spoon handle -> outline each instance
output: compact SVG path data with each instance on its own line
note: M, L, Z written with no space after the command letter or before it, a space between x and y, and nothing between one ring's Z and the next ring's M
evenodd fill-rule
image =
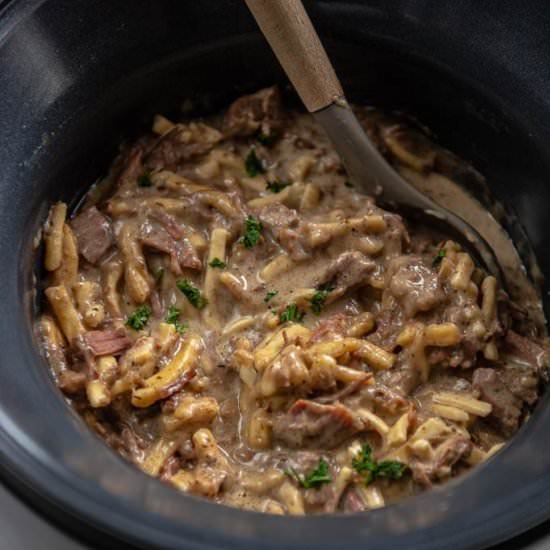
M300 0L246 0L247 5L282 66L306 107L311 113L325 108L343 95L342 88L320 40Z

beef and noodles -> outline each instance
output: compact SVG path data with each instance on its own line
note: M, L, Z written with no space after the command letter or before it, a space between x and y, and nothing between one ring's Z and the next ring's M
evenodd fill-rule
M285 110L276 87L238 98L221 117L177 123L156 115L150 133L123 147L106 177L90 191L82 207L71 216L64 203L53 204L44 231L45 257L44 310L38 324L42 346L59 387L90 428L114 450L148 474L177 489L228 505L275 514L309 514L362 511L380 507L451 479L493 456L521 426L538 398L545 367L544 330L535 313L502 290L494 277L483 272L460 245L377 207L375 200L356 191L326 137L310 116ZM424 177L466 170L464 162L435 144L419 126L402 117L359 106L356 113L373 141L395 167Z

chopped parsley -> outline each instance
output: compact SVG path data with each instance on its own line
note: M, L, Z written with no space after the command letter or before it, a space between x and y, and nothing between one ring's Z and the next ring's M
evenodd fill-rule
M317 315L319 315L329 294L335 288L328 284L327 284L321 286L313 295L310 300L311 310Z
M293 303L287 306L284 311L279 314L279 318L281 323L290 322L301 322L305 316L305 312L299 310L297 304Z
M439 266L439 265L446 256L446 249L440 249L437 253L432 262L432 266L435 267Z
M140 306L129 316L126 322L126 326L128 326L135 330L141 330L145 327L152 312L150 308L146 306Z
M208 304L208 300L202 296L200 290L192 285L187 279L181 279L176 282L176 285L180 291L184 294L190 303L196 308L200 310L204 308Z
M141 175L140 175L137 180L137 185L140 187L151 187L153 184L149 173L145 173Z
M277 139L278 136L276 132L271 132L270 134L266 134L260 131L256 134L256 139L258 142L266 147L270 147L274 144Z
M273 193L278 193L282 191L282 190L292 184L288 183L290 182L278 181L276 180L271 182L267 182L266 188L267 190L272 192Z
M179 319L181 314L181 310L175 306L171 305L168 310L166 315L165 320L168 324L174 325L178 333L183 334L187 328L187 326L185 323L181 323Z
M220 258L215 257L209 262L209 266L213 268L223 269L226 267L226 263L219 259Z
M265 296L263 301L267 303L278 294L278 291L274 290L275 291L268 291Z
M310 489L312 488L319 489L321 485L332 482L329 470L329 465L325 460L321 458L316 468L306 475L300 474L293 468L290 468L284 471L285 474L294 479L305 489Z
M405 464L396 461L386 460L381 462L377 462L373 459L371 446L365 443L362 449L356 458L352 459L352 465L355 470L363 476L365 485L368 485L378 478L384 478L396 480L401 479L407 468Z
M260 238L262 230L262 226L260 222L254 217L249 215L245 221L245 232L242 238L242 242L246 248L251 248L255 246L258 242Z
M251 149L247 156L245 160L245 168L246 172L250 177L254 177L265 172L265 170L261 161L257 156L254 149Z

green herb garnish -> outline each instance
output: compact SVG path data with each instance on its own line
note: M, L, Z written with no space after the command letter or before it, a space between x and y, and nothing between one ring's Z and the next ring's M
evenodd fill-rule
M301 322L305 316L305 312L300 311L295 303L292 303L287 306L284 311L279 314L279 318L281 323L290 322Z
M145 327L152 312L150 308L146 306L140 306L129 316L126 322L126 326L128 326L135 330L141 330Z
M246 248L251 248L257 244L260 238L262 230L262 225L257 219L252 216L248 216L245 221L245 232L242 238L242 242Z
M328 483L332 481L329 471L329 465L324 459L320 459L317 467L309 473L305 475L299 474L293 467L283 471L285 474L294 479L305 489L310 489L312 488L319 489L321 485Z
M215 257L209 262L209 266L213 268L223 269L226 267L226 263L219 259L220 258Z
M256 154L254 149L251 149L247 156L245 160L245 169L247 173L250 177L254 177L259 174L266 173L262 163Z
M181 279L176 282L176 285L179 289L186 297L191 304L196 308L200 310L204 308L208 304L208 300L202 296L200 290L192 285L187 279Z
M149 173L145 173L141 175L140 175L137 180L137 185L140 187L151 187L153 184Z
M179 320L181 314L181 310L172 304L168 309L165 319L167 323L174 325L178 333L183 334L187 328L187 326L185 323L181 323Z
M257 141L261 144L267 147L271 147L274 144L278 137L276 132L272 132L269 134L264 134L263 132L259 131L256 136Z
M267 303L278 294L278 291L268 291L265 296L263 301Z
M395 461L385 460L387 461L377 462L372 458L372 450L369 444L364 444L362 449L356 458L352 459L352 465L355 470L363 476L365 485L368 485L378 478L384 478L396 480L401 479L407 467L405 464Z
M432 262L432 267L436 267L441 263L442 259L446 257L446 249L440 249L437 253Z
M321 286L313 295L310 300L311 309L316 315L320 314L326 300L331 291L334 290L334 287L328 284Z
M267 190L272 192L273 193L278 193L282 191L282 190L292 184L288 183L290 182L278 181L273 181L271 182L267 182L266 188Z

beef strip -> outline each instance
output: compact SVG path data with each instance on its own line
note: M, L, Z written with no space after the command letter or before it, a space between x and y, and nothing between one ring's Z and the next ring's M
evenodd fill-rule
M517 397L508 389L494 369L486 368L479 368L474 371L472 380L474 389L478 391L481 399L488 402L492 405L492 411L489 418L502 432L505 436L509 437L517 431L522 410L522 401Z
M287 413L276 416L273 425L273 437L291 448L333 448L356 433L359 429L350 410L339 404L325 405L304 399L300 399L295 402Z
M264 136L270 136L281 130L284 125L284 115L279 91L277 87L270 87L259 91L253 94L243 96L236 100L229 108L224 119L223 126L223 131L226 136L240 136L244 137L253 135L257 132L261 132Z
M104 255L114 242L112 227L110 220L104 215L94 206L92 206L81 213L72 220L70 224L75 234L78 244L79 253L90 263L96 264L103 255Z
M92 352L94 356L114 355L118 355L128 348L132 345L132 341L127 335L125 330L121 328L122 329L110 330L100 330L88 331L83 335L83 339L86 345Z

